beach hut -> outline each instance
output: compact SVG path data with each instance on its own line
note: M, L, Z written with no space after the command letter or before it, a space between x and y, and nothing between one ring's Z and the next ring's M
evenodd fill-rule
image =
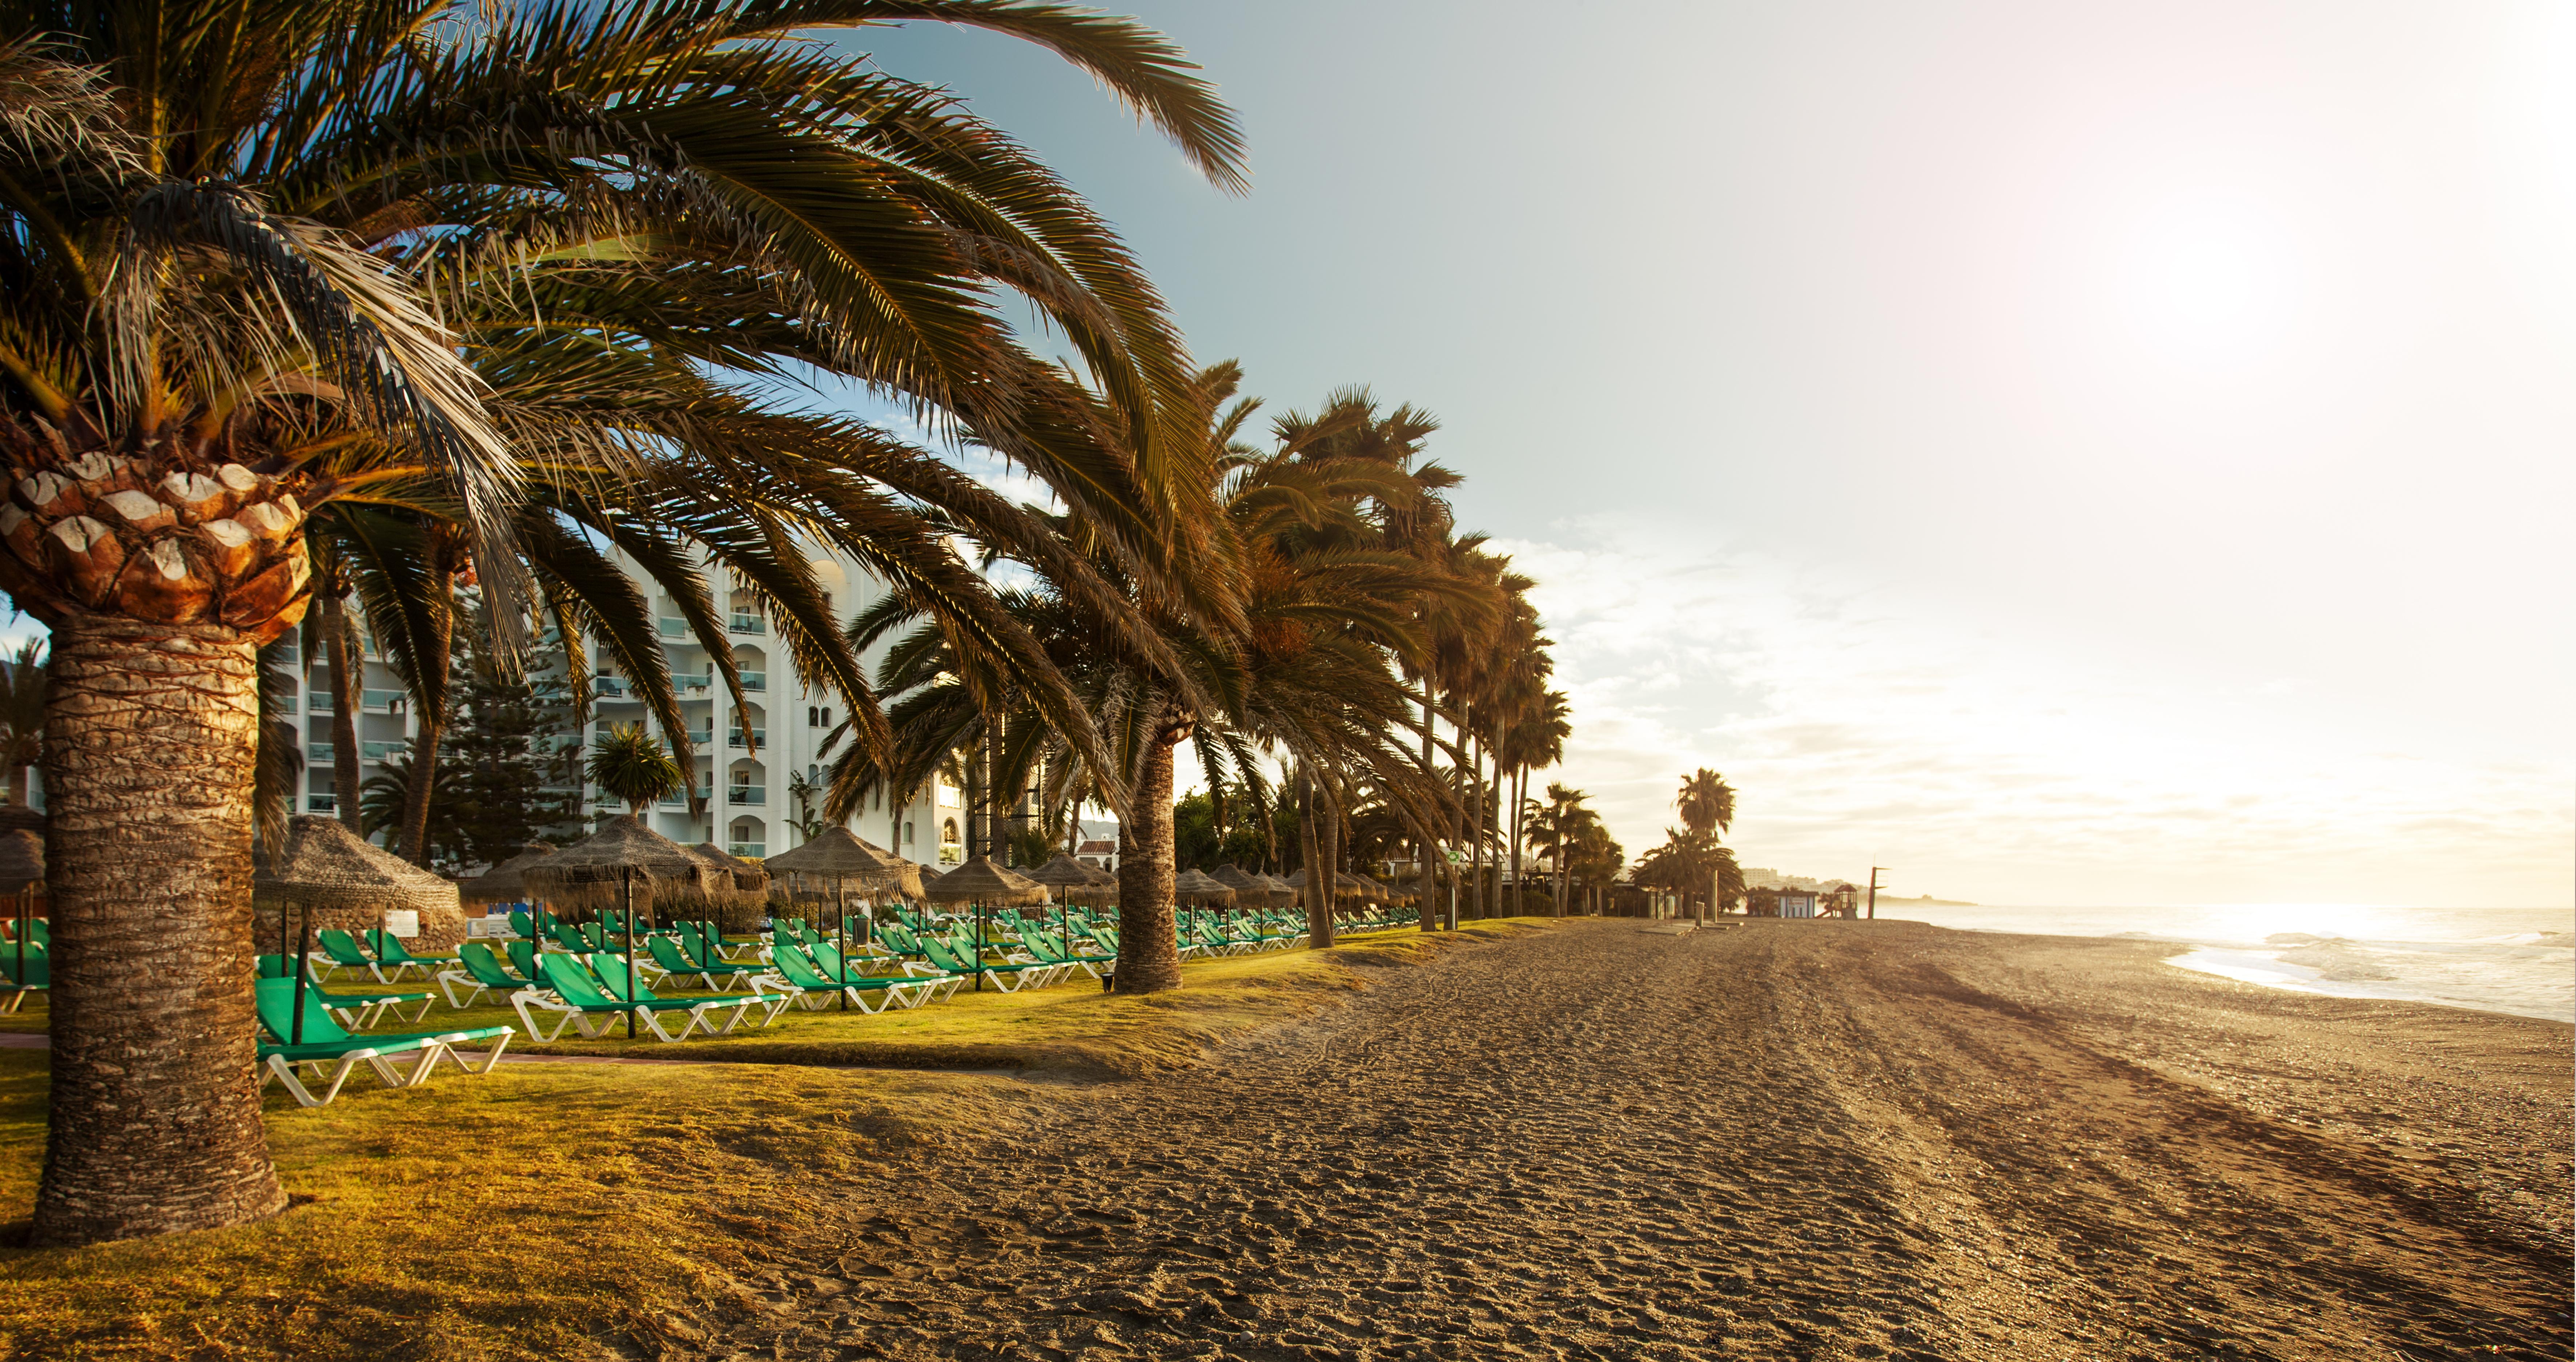
M255 868L252 900L255 915L264 910L276 913L278 950L296 983L289 1043L301 1043L307 972L301 965L310 949L316 914L324 916L323 926L372 925L382 929L388 911L410 911L425 923L442 914L462 925L457 885L366 842L334 817L314 815L290 816L284 845ZM288 936L288 910L295 910L294 935Z

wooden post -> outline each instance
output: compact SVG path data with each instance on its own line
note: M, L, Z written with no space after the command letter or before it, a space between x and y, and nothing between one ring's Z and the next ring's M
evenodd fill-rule
M632 866L621 867L621 915L624 933L626 980L627 1034L631 1040L636 1034L634 995L636 990L636 968L634 960L634 935L632 897Z

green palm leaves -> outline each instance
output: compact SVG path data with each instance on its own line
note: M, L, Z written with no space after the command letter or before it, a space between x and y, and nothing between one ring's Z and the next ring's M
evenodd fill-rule
M679 763L642 726L622 724L612 726L595 743L585 765L585 776L606 793L628 803L631 812L641 813L662 798L685 789L685 776Z

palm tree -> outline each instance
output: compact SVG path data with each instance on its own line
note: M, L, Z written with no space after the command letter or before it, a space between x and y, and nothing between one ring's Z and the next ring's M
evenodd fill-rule
M585 776L606 794L626 801L632 814L640 814L664 797L685 788L685 773L679 761L639 724L615 724L595 744L585 764Z
M1685 827L1694 833L1725 832L1730 830L1735 811L1735 792L1718 772L1700 767L1695 773L1682 778L1676 803Z
M1173 763L1179 742L1192 737L1210 789L1239 785L1267 804L1266 764L1276 758L1306 776L1313 850L1309 919L1318 943L1331 941L1328 865L1339 864L1339 830L1354 791L1366 787L1422 830L1450 822L1459 805L1396 738L1413 724L1412 699L1398 668L1423 656L1415 631L1425 597L1463 594L1461 583L1387 547L1377 508L1408 493L1400 469L1318 445L1301 422L1281 422L1278 448L1261 452L1240 438L1256 403L1234 399L1240 375L1230 362L1201 371L1191 397L1201 438L1205 517L1190 528L1201 547L1200 607L1141 581L1134 596L1157 636L1138 641L1053 586L1005 596L1055 668L1072 679L1109 748L1105 766L1048 723L1020 721L993 659L947 630L924 626L893 640L879 675L903 757L893 779L914 784L942 754L984 744L1000 725L996 785L1015 790L1042 764L1059 799L1124 782L1130 795L1122 814L1120 991L1155 991L1180 984L1171 912ZM864 647L893 636L916 612L908 602L891 599L853 624L853 641ZM836 768L835 809L851 809L873 773L855 754Z
M46 642L40 638L22 641L13 657L0 661L0 762L7 765L7 795L10 806L24 808L28 801L29 785L27 772L41 757L41 743L47 698Z
M1522 697L1514 707L1500 742L1500 754L1514 772L1515 788L1511 803L1514 822L1510 837L1512 882L1518 895L1523 877L1522 854L1525 843L1525 818L1531 806L1526 787L1531 770L1551 768L1563 760L1564 744L1571 732L1569 702L1564 691L1548 689L1533 697ZM1543 684L1548 670L1533 663L1520 678ZM1543 653L1536 660L1546 661Z
M1031 39L1091 71L1223 184L1240 180L1231 119L1168 43L1126 21L1008 0L542 4L482 16L445 4L244 6L235 0L110 9L20 0L0 10L0 441L15 497L0 513L0 590L54 631L46 781L55 812L54 1080L34 1239L66 1244L239 1223L284 1205L261 1133L252 1063L246 912L258 648L298 622L310 601L309 513L334 505L377 505L458 528L505 651L540 611L562 626L596 624L566 574L591 566L567 541L606 521L618 550L673 558L718 539L760 561L770 591L833 638L795 540L838 517L846 539L910 518L890 557L948 612L1003 630L968 572L930 559L907 499L939 477L829 422L779 413L709 377L810 364L902 395L1060 484L1062 498L1121 545L1147 543L1161 507L1152 495L1112 505L1085 462L1106 443L1133 453L1136 488L1165 489L1164 401L1189 375L1159 301L1107 227L1041 165L941 94L804 41L814 29L898 18L964 22ZM989 305L995 289L1017 292L1058 325L1103 395L1115 441L1070 406ZM818 681L864 693L851 659L826 644L796 659Z

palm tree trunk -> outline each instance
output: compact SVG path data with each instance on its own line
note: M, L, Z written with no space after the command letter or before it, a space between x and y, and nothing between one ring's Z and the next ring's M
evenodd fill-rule
M1421 860L1422 872L1417 884L1425 891L1425 900L1417 914L1417 927L1421 930L1435 930L1442 900L1440 891L1448 870L1441 844L1435 843L1426 848ZM1430 777L1434 760L1436 713L1434 702L1436 679L1434 670L1426 663L1422 678L1424 698L1421 758L1426 779ZM1435 877L1433 867L1436 860L1440 873Z
M1182 983L1176 942L1173 898L1174 850L1172 803L1174 755L1178 744L1189 736L1192 725L1167 709L1147 742L1122 831L1118 873L1120 881L1120 944L1113 985L1119 993L1145 993L1178 988Z
M349 626L342 597L324 593L320 602L326 655L331 678L333 754L335 804L339 818L351 831L365 834L359 800L361 773L356 717L362 698L363 656L350 647Z
M419 709L417 734L410 753L411 770L400 837L401 854L419 866L428 867L431 857L428 828L440 751L447 715L416 704ZM451 599L434 603L435 622L429 655L418 662L423 671L443 684L452 659L454 619ZM433 688L444 695L444 684Z
M1470 832L1470 870L1474 890L1468 900L1469 915L1480 920L1487 916L1485 866L1487 849L1483 742L1479 735L1470 739L1467 751L1469 772L1472 783L1469 820Z
M1555 806L1556 812L1552 835L1552 857L1556 874L1557 887L1555 899L1557 917L1567 916L1570 906L1568 901L1569 879L1565 823L1566 811L1563 801L1559 800Z
M1525 763L1513 767L1513 794L1511 808L1511 838L1510 861L1514 916L1524 909L1522 879L1524 818L1528 769Z
M1303 896L1309 927L1309 946L1320 948L1333 945L1332 880L1327 869L1316 804L1315 785L1307 768L1301 763L1298 774L1297 789L1300 811L1300 853L1306 864L1306 884Z
M32 1223L34 1243L70 1245L239 1224L273 1215L286 1204L266 1147L256 1080L249 899L257 708L254 644L242 631L219 625L164 625L107 617L76 617L57 624L43 747L50 816L47 851L53 939L49 1141Z
M27 806L29 794L28 766L13 764L10 769L8 779L8 801L11 807L22 808Z

